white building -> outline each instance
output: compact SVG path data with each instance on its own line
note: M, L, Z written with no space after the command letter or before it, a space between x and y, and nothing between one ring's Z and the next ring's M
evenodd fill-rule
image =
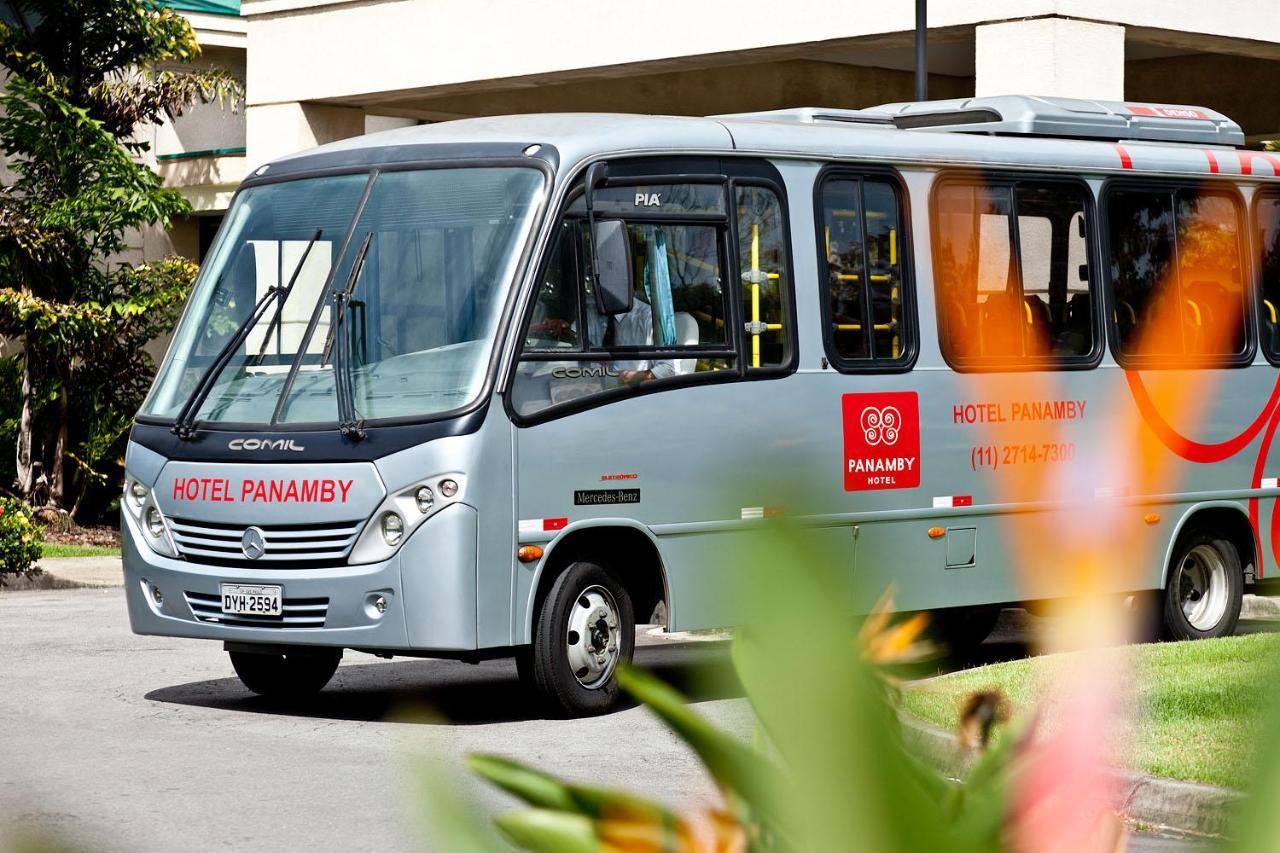
M249 167L299 149L400 124L481 115L542 111L616 111L697 115L798 106L859 107L914 98L913 0L773 0L651 0L641 5L590 0L244 0L236 14L237 0L171 0L192 19L208 60L246 75L246 107L233 116L203 107L158 130L155 151L161 174L191 200L197 216L172 230L170 248L198 259L232 191ZM1270 93L1280 80L1280 0L933 0L928 4L930 97L1017 93L1207 105L1238 120L1252 142L1280 136L1280 99Z

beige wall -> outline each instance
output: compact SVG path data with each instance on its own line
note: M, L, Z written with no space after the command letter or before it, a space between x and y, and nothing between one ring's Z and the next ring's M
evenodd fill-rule
M704 115L727 112L764 110L803 105L857 108L899 100L910 100L914 94L914 75L909 72L806 60L786 60L752 65L726 66L581 82L549 83L531 88L515 88L464 95L421 96L397 102L399 106L427 118L444 119L465 116L577 111L626 112L683 115ZM972 79L933 74L929 82L932 97L958 97L973 93ZM397 106L392 100L381 106Z
M1124 100L1125 30L1122 26L1055 17L979 25L975 33L975 94L981 96L1026 93L1047 96L1073 97L1106 100Z
M527 77L526 83L548 82L546 75L587 78L606 76L599 71L671 70L680 67L746 63L775 58L755 53L781 47L788 58L804 57L807 45L850 36L904 32L912 27L912 4L905 2L790 0L783 9L775 0L652 0L642 6L600 3L595 0L550 0L540 3L479 0L365 0L339 5L268 1L243 4L248 23L250 105L343 98L384 91L410 91L459 86L507 88L502 82Z
M1155 101L1167 99L1174 92L1183 103L1210 105L1236 120L1251 139L1280 138L1280 99L1272 94L1280 80L1280 61L1216 54L1195 55L1130 62L1126 68L1125 94L1128 99Z
M915 4L877 0L788 0L649 0L643 7L586 0L545 0L537 4L497 0L361 0L337 3L320 0L247 0L242 9L248 20L250 105L358 98L378 92L469 91L508 87L513 80L529 85L715 65L739 65L773 59L820 58L824 51L837 47L909 44ZM1210 50L1280 58L1280 19L1273 0L1217 0L1210 4L1159 0L936 0L929 4L930 25L938 39L968 33L979 24L1052 16L1125 26L1146 39L1174 43L1197 39Z
M365 131L364 111L356 108L306 103L252 105L248 109L246 118L248 157L247 167L249 171L272 159L332 141L362 135Z
M163 121L154 130L153 154L160 158L192 152L245 147L245 113L243 100L232 103L195 104L184 110L182 115ZM244 84L246 60L244 50L214 46L204 48L201 56L189 66L177 66L176 71L222 69Z
M854 107L914 97L910 63L914 3L869 0L649 0L643 7L586 0L544 0L538 4L506 0L245 0L242 9L247 25L247 139L249 168L276 156L365 131L365 114L436 120L462 116L560 110L597 110L697 114L811 105ZM1161 85L1156 56L1180 52L1240 57L1260 82L1280 56L1280 8L1275 0L1216 0L1212 4L1155 0L933 0L929 5L930 41L952 58L933 66L929 92L934 98L1017 92L1119 100L1125 98L1202 103L1233 114L1235 76L1174 74ZM1270 131L1269 107L1244 104L1248 132ZM955 63L957 51L970 61Z

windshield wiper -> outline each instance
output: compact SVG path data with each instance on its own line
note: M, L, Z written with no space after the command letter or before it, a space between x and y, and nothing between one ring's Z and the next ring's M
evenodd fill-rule
M291 291L312 248L321 236L322 229L318 229L305 248L294 269L286 286L274 285L261 297L214 358L212 362L200 378L195 388L183 406L170 431L183 440L191 440L195 434L195 416L211 391L214 384L231 359L265 312L272 299L280 298L281 307Z
M350 360L350 347L346 319L352 296L361 275L373 235L371 230L362 241L343 289L333 293L335 312L330 335L322 355L321 365L325 365L331 350L334 357L334 377L340 434L357 442L365 437L365 431L355 409Z

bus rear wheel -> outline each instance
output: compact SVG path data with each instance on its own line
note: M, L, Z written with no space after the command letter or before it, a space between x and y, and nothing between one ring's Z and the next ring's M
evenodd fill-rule
M567 716L586 716L604 713L613 708L622 696L616 677L618 665L630 662L634 651L635 621L632 602L623 586L601 567L591 562L580 561L572 564L556 578L540 609L534 626L532 647L517 653L517 664L523 680L532 686L549 704L553 712Z
M1238 551L1232 543L1205 532L1196 532L1182 539L1175 550L1168 574L1164 597L1163 618L1165 635L1174 640L1204 639L1227 636L1233 633L1239 618L1243 597L1243 573Z
M994 630L1002 610L1001 606L973 606L975 607L951 608L931 611L928 635L942 646L945 656L953 660L967 661L973 658L982 644Z
M309 648L298 652L276 653L263 653L239 651L228 651L231 662L241 682L254 693L274 699L302 698L315 694L325 687L335 673L342 656L341 649Z

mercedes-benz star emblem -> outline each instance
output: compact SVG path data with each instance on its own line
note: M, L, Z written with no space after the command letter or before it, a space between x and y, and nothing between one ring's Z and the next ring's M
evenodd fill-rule
M246 529L241 539L241 549L246 558L250 560L255 560L263 556L265 552L265 541L263 531L254 525Z

